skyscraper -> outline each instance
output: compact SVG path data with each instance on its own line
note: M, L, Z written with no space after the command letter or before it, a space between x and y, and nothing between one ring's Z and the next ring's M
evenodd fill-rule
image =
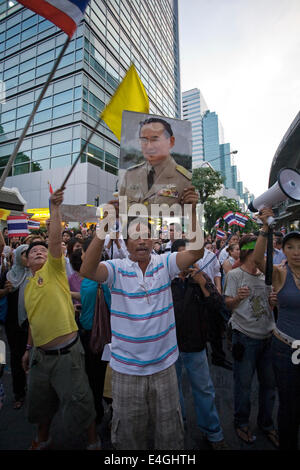
M199 89L195 88L196 89L189 90L182 93L182 115L184 120L189 120L192 125L192 138L193 142L192 155L192 167L196 168L200 166L204 159L203 136L203 131L202 120L204 113L208 110L207 105L202 94Z
M239 176L237 167L233 161L230 143L224 143L224 130L217 113L210 111L201 92L197 87L182 93L182 113L183 119L191 121L192 127L192 131L193 151L192 155L193 161L193 169L199 167L204 162L208 162L215 170L220 172L224 179L224 188L223 193L230 197L234 197L247 200L247 196L243 192L243 183L239 181Z
M212 165L214 169L221 172L224 176L224 165L222 165L220 144L222 146L224 142L223 137L223 128L219 120L218 115L214 112L206 111L203 118L203 137L204 155L204 159Z
M56 188L61 183L102 111L133 61L149 96L151 113L179 118L181 114L178 30L178 0L92 0L87 8L84 20L77 29L30 127L17 157L10 176L5 180L5 186L19 188L29 207L47 207L48 195L47 180ZM0 0L0 82L4 82L6 90L6 102L0 105L0 175L3 170L54 62L66 39L66 35L48 21L12 0L6 1ZM118 178L119 142L103 122L98 128L69 181L66 193L66 203L81 204L92 204L99 194L101 204L111 198Z

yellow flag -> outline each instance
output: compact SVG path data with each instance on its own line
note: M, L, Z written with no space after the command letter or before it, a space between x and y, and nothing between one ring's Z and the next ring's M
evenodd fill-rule
M0 220L6 220L7 218L7 216L9 216L11 211L10 210L2 209L0 207Z
M149 114L149 100L143 84L138 75L134 65L132 63L125 76L106 107L102 113L101 117L118 139L120 142L121 138L122 113L125 110L139 112Z

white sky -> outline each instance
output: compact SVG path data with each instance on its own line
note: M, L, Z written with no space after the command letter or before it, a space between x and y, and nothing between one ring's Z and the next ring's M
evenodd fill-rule
M194 88L200 88L209 109L217 113L224 129L225 142L230 142L232 150L238 150L235 159L244 186L257 197L268 188L269 173L273 157L282 138L300 109L300 0L179 0L179 20L181 83L181 92Z

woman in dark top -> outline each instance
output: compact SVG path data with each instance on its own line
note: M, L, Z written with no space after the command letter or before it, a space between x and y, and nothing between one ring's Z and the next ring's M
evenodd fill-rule
M277 293L278 309L278 317L272 343L273 363L279 395L278 426L280 450L298 450L298 436L300 421L300 352L299 348L300 340L300 232L295 231L287 234L283 239L282 249L287 258L287 262L285 266L278 265L273 267L272 284L274 289ZM269 229L267 222L268 217L273 216L272 209L263 209L259 217L264 223L254 251L255 260L259 269L264 272L265 268L264 254L266 247L266 234Z
M6 275L7 280L6 285L10 291L7 297L8 307L8 311L5 323L5 329L8 343L10 350L10 357L12 378L13 390L15 398L14 409L20 409L23 405L26 393L26 375L23 369L21 360L26 347L28 332L24 302L24 289L29 271L26 265L26 257L25 255L28 245L21 245L14 251L14 260L12 268Z

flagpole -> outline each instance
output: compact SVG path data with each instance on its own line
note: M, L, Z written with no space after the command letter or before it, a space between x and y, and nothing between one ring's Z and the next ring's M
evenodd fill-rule
M65 186L74 169L78 162L81 156L82 156L86 149L92 137L97 129L98 126L102 120L102 114L101 114L96 123L94 127L90 133L84 145L81 149L80 152L76 158L65 178L60 188L61 190L65 189Z
M26 135L28 129L39 106L53 77L62 58L72 38L68 37L58 57L55 62L46 82L44 85L32 111L18 140L14 150L5 168L0 180L0 189L3 187L5 180L8 175L23 141Z

